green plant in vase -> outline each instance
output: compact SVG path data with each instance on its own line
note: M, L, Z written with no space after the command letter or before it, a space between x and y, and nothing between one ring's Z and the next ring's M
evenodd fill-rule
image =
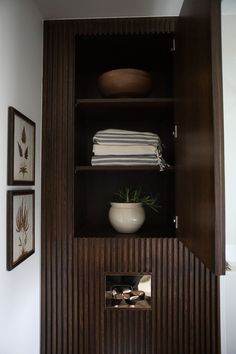
M143 224L145 220L145 212L144 207L150 207L154 212L158 212L159 205L157 197L154 197L150 194L145 193L142 189L142 187L137 188L128 186L121 189L116 193L114 194L114 198L111 203L111 207L109 211L109 218L110 222L114 229L120 233L133 233L139 230Z

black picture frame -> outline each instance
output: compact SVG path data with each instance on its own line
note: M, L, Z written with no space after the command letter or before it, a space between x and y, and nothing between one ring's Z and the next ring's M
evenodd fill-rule
M35 185L35 141L36 127L35 123L13 107L9 107L8 112L8 166L7 181L8 185Z
M21 263L35 252L35 194L34 190L15 190L11 191L7 191L7 270L11 270Z

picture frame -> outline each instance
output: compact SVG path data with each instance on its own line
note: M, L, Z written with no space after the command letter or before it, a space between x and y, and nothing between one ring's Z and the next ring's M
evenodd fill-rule
M8 185L35 185L35 135L36 127L35 123L17 110L13 107L9 107L8 112L8 175L7 179Z
M14 190L10 191L7 191L7 270L11 270L33 254L35 251L35 194L34 190Z

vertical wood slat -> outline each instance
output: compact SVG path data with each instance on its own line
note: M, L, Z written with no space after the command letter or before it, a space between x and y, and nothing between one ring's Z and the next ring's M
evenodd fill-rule
M184 249L184 270L183 289L184 306L183 309L184 313L183 320L183 328L184 328L183 332L184 342L183 341L184 347L184 353L189 353L189 300L189 253L185 247Z
M55 221L52 225L52 233L54 237L52 240L51 251L51 271L52 283L51 292L52 314L51 318L52 322L51 348L52 352L57 351L57 342L58 334L57 329L58 325L57 320L57 297L56 299L57 271L56 267L57 265L57 247L54 246L59 243L60 239L58 238L57 231L57 209L52 208L52 219ZM58 34L56 30L52 40L51 47L52 45L54 58L53 59L55 65L52 71L52 88L53 96L57 96L57 85L56 87L57 79L57 62L58 58L57 47ZM55 148L55 154L57 149L56 138L57 127L58 128L56 119L57 111L57 102L53 99L52 110L52 127L56 128L54 133L52 135L52 143ZM52 176L51 180L51 184L52 190L55 195L55 200L57 204L58 202L57 191L56 184ZM56 175L57 171L57 158L55 158L52 164L54 175ZM57 325L53 325L54 323Z
M168 330L167 332L168 313L167 315L168 307L168 256L167 239L163 239L162 246L162 250L163 254L162 255L162 281L161 285L162 289L161 302L161 333L161 346L163 354L167 354L167 341L169 340L167 334Z
M47 313L51 312L49 307L47 304L47 297L49 296L50 288L50 281L48 287L49 270L49 259L48 255L49 245L46 238L47 231L49 227L48 222L48 214L44 208L42 208L41 216L42 218L42 226L41 249L42 258L41 265L41 281L42 285L41 292L41 302L43 306L41 306L41 351L46 353L49 340L48 336L47 338L48 320ZM43 98L43 115L44 117L48 116L48 112L51 106L47 105L47 100L50 95L51 89L50 91L48 79L50 68L50 60L52 60L52 56L50 52L50 46L49 31L45 25L44 40L44 55L43 62L44 70L43 85L44 89ZM47 177L47 163L48 161L43 158L47 152L50 148L49 144L42 146L42 181ZM43 119L42 126L42 140L46 141L47 137L47 133L49 129L51 121ZM49 183L42 187L42 205L46 205L46 197L49 187Z
M66 319L67 315L67 309L62 309L64 300L63 293L59 290L63 288L63 273L64 257L66 257L66 252L62 253L63 243L63 231L64 225L61 223L63 210L63 206L60 208L55 208L56 217L55 219L55 234L57 238L56 241L57 247L53 247L54 256L53 257L53 261L56 274L56 286L53 287L55 292L54 296L55 308L55 317L52 321L57 323L55 334L53 336L53 343L55 340L55 347L58 352L63 352L65 343L67 338L67 329L64 324L63 317ZM55 166L55 175L59 177L54 181L54 185L56 197L56 203L60 203L62 199L63 188L59 188L60 181L63 181L62 172L62 159L59 157L62 152L62 143L64 142L62 130L63 123L62 114L62 67L63 55L62 57L63 49L63 39L61 45L58 44L62 35L62 28L57 28L56 35L56 39L54 43L54 52L56 55L56 64L53 68L54 75L53 80L53 84L55 88L55 94L59 101L53 101L54 113L53 111L54 126L56 126L56 131L54 139L55 149L55 158L54 162ZM60 333L65 330L65 335L62 337L57 334ZM64 311L64 317L61 316Z
M45 25L43 135L42 214L42 297L41 354L48 354L118 354L122 353L131 354L135 347L135 354L183 354L196 353L219 354L218 331L219 314L218 293L218 279L207 270L181 243L174 239L140 239L131 238L77 239L73 238L73 104L74 36L77 30L74 24L49 25ZM123 311L104 310L104 276L105 272L152 272L152 311ZM92 290L98 289L96 297L90 294L91 290L89 284L93 280Z
M153 281L154 283L152 287L153 293L152 303L153 309L152 307L153 315L152 321L153 343L153 353L160 352L162 351L162 337L163 327L162 320L163 322L162 315L162 309L163 287L163 267L164 265L162 255L163 257L163 242L156 242L156 240L152 240L152 247L153 258L152 269L152 273L154 273L154 277ZM160 265L156 265L158 259ZM154 333L157 333L157 336L155 338ZM158 321L156 320L156 316L158 316ZM153 290L156 289L156 292Z
M177 246L177 242L174 242L173 245L173 256L172 254L173 260L173 317L177 320L173 321L173 334L172 338L173 347L175 348L179 348L179 338L178 331L179 327L178 326L179 324L177 319L178 319L179 311L178 313L179 307L179 256L180 250Z
M189 316L190 316L189 320L190 324L189 329L189 352L190 354L194 354L195 350L195 322L194 305L195 301L194 284L195 279L194 266L194 257L192 253L191 252L189 259Z
M205 272L206 274L206 283L205 281L206 289L205 294L206 312L206 352L212 353L211 352L211 340L212 334L211 330L212 330L211 324L210 307L210 299L211 293L210 295L211 289L211 284L210 273L208 269L207 268Z
M63 132L68 131L67 139L65 136L63 146L66 146L66 155L70 157L71 160L62 161L64 162L62 167L63 171L64 190L66 194L66 198L64 201L64 212L67 217L68 222L64 224L64 244L67 244L67 252L68 256L67 258L66 269L64 269L64 278L67 277L67 286L68 292L74 295L73 282L73 234L72 225L74 224L73 219L73 213L70 212L73 210L73 198L70 196L74 194L73 187L73 179L72 170L74 158L73 147L74 143L73 138L74 125L72 119L63 119L64 123ZM73 28L67 30L67 26L64 23L63 30L63 46L64 50L63 63L63 89L62 93L63 101L63 117L68 116L73 116L74 112L74 89L71 84L74 76L74 57L69 54L74 52ZM67 294L68 322L68 348L67 350L69 353L77 350L74 347L74 329L73 316L74 306L73 308L74 301L74 297ZM64 99L68 94L68 101ZM67 85L64 85L66 81Z
M205 319L206 307L205 298L206 290L205 292L206 282L205 273L206 269L202 263L200 266L201 267L200 272L200 314L201 312L200 317L201 328L200 326L201 332L201 342L200 340L201 347L200 349L201 353L204 352L204 351L206 347L206 332L205 323L206 323Z
M195 300L194 304L195 318L194 322L195 321L194 325L195 329L195 354L201 354L200 349L200 315L199 311L200 305L200 266L199 261L196 257L194 260L195 264L194 265L194 273L195 279L194 288Z
M181 245L180 243L178 252L179 254L179 267L177 276L178 276L179 289L178 290L178 329L179 339L178 341L180 353L184 353L184 323L183 319L184 309L184 264L185 266L184 259L184 248L182 243Z
M73 185L73 174L71 169L73 159L71 141L73 109L73 85L72 87L73 67L71 63L74 51L70 49L73 37L64 25L54 27L49 24L45 24L44 71L43 118L42 185L42 285L42 303L42 323L41 330L42 336L41 353L68 353L73 351L73 302L72 289L73 285L72 276L72 247L73 235L71 225L73 225L70 217L72 209L71 205Z

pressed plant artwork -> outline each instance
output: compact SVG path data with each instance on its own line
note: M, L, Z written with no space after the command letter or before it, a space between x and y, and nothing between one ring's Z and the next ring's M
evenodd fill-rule
M28 237L27 233L29 229L29 222L28 218L29 210L24 197L22 197L21 205L18 208L16 218L16 231L18 234L18 246L20 253L19 257L20 257L24 256L27 252L27 245Z
M18 111L12 107L9 107L8 149L8 185L19 185L21 184L30 185L34 184L35 174L35 123Z
M21 160L19 168L19 174L22 174L24 179L25 174L29 173L28 172L27 162L28 158L28 152L27 139L26 135L25 126L24 126L22 130L21 139L20 143L19 141L17 142L18 146L18 148L19 156Z
M8 191L8 222L7 243L8 247L7 252L8 266L7 264L9 270L13 268L18 264L31 255L34 251L34 191L22 191Z

